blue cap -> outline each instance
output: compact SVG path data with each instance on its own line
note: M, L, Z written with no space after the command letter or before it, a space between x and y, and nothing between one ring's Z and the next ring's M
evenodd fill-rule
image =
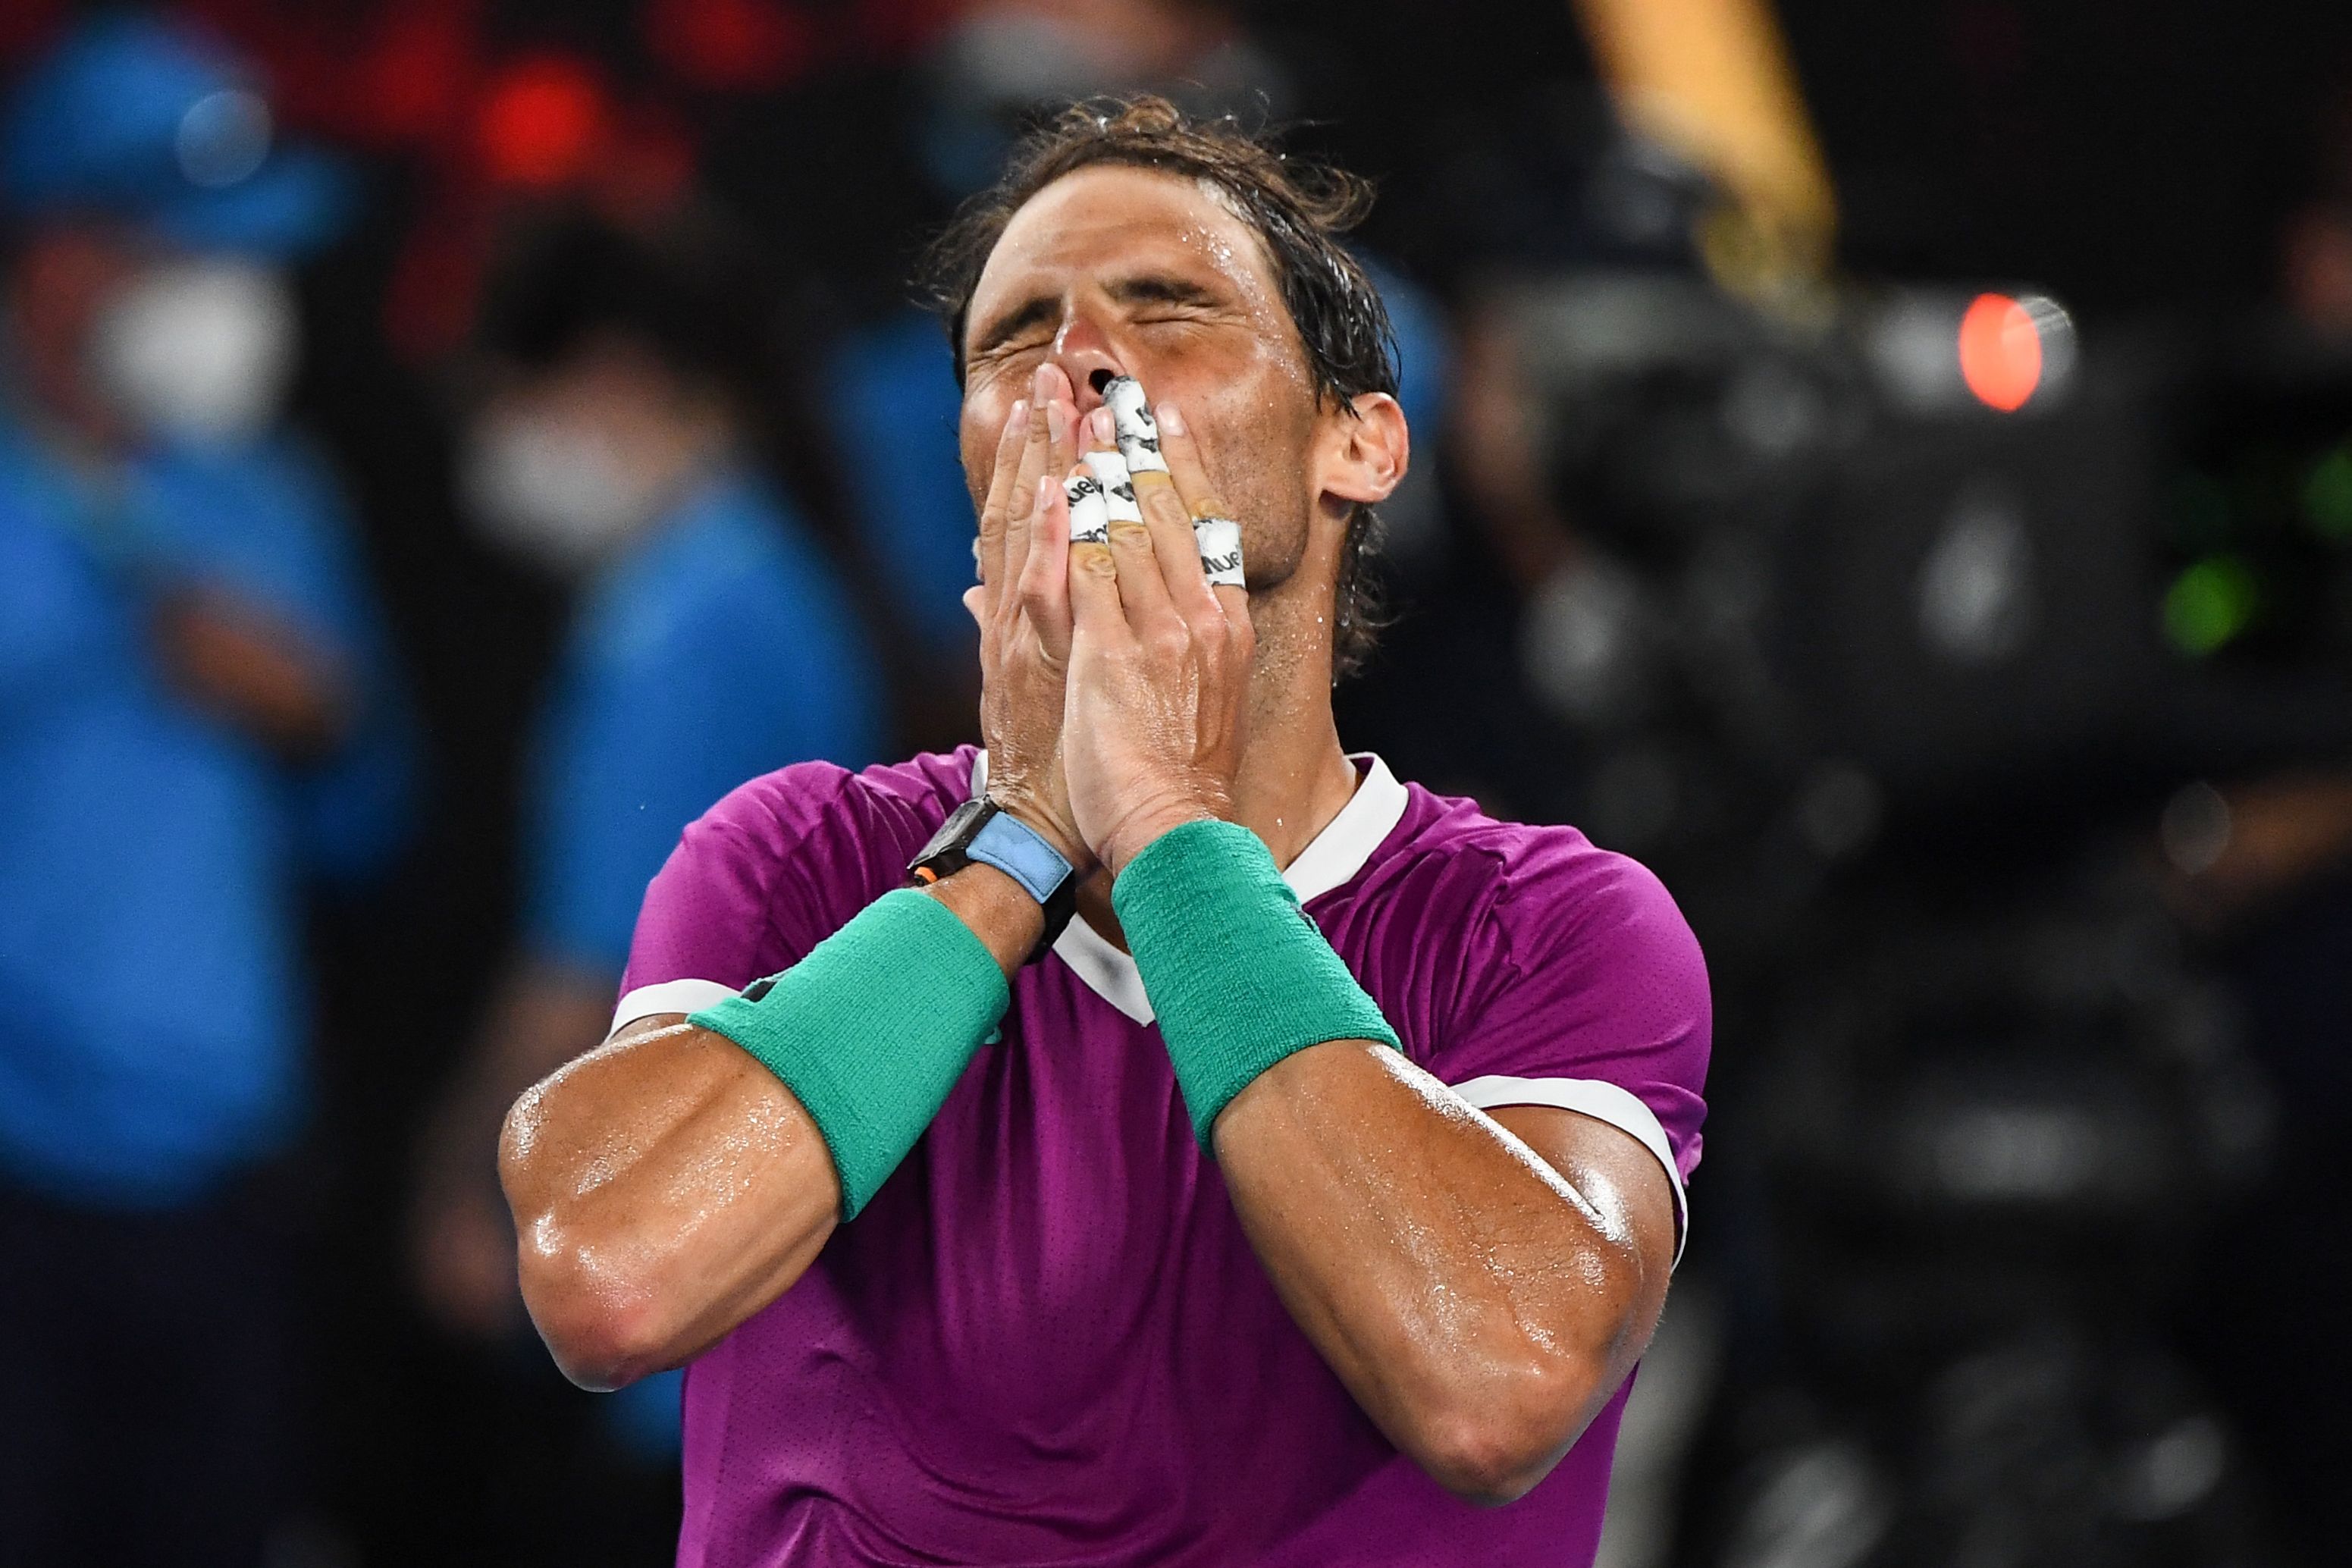
M16 222L77 215L112 216L186 247L292 258L332 238L350 211L352 181L345 165L320 153L275 145L272 114L253 71L219 43L182 25L150 16L110 16L79 26L30 66L0 114L0 206Z

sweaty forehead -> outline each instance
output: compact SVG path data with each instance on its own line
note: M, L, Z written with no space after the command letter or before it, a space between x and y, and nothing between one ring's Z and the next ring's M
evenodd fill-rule
M1224 279L1241 302L1255 308L1282 309L1274 274L1257 234L1213 184L1181 174L1125 165L1097 164L1073 172L1044 188L1013 213L983 267L967 313L967 329L1018 297L1142 270L1161 270Z

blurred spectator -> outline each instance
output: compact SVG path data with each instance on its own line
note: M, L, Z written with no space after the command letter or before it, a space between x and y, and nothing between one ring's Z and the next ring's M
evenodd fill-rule
M482 529L578 584L572 632L539 727L526 800L527 886L523 935L469 1063L446 1097L424 1146L415 1237L419 1285L432 1311L451 1331L490 1339L522 1331L513 1239L493 1164L502 1115L521 1089L604 1038L643 890L687 825L740 782L800 760L869 763L886 741L882 685L844 584L789 500L758 472L756 431L782 384L767 285L713 237L674 218L659 239L565 216L530 233L492 279L478 347L485 364L461 458L461 484ZM616 1398L615 1411L649 1457L675 1453L677 1414L675 1379L651 1379Z
M0 192L7 222L5 364L0 364L0 574L12 595L0 646L0 1562L254 1563L295 1500L287 1246L242 1178L288 1142L306 1108L300 875L353 876L383 858L400 826L408 739L332 478L277 421L299 344L285 268L331 236L347 204L341 171L322 157L273 145L271 112L241 63L202 37L154 21L113 18L86 25L30 67L0 123Z

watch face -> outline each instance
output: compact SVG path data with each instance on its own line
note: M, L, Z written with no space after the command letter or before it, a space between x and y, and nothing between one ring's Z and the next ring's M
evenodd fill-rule
M949 816L918 855L910 867L924 865L951 847L958 847L968 838L980 818L990 810L990 804L984 799L973 799L960 805Z

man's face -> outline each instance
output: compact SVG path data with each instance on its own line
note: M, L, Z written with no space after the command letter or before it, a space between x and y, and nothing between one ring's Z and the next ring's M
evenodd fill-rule
M976 508L990 483L999 434L1013 401L1030 395L1038 365L1058 363L1076 390L1080 413L1099 404L1098 372L1135 376L1155 404L1173 402L1183 410L1217 493L1242 521L1251 587L1270 588L1298 567L1317 489L1310 459L1319 416L1312 374L1257 235L1210 189L1181 176L1118 165L1095 165L1054 182L1014 214L987 261L967 312L964 346L967 374L959 441Z

